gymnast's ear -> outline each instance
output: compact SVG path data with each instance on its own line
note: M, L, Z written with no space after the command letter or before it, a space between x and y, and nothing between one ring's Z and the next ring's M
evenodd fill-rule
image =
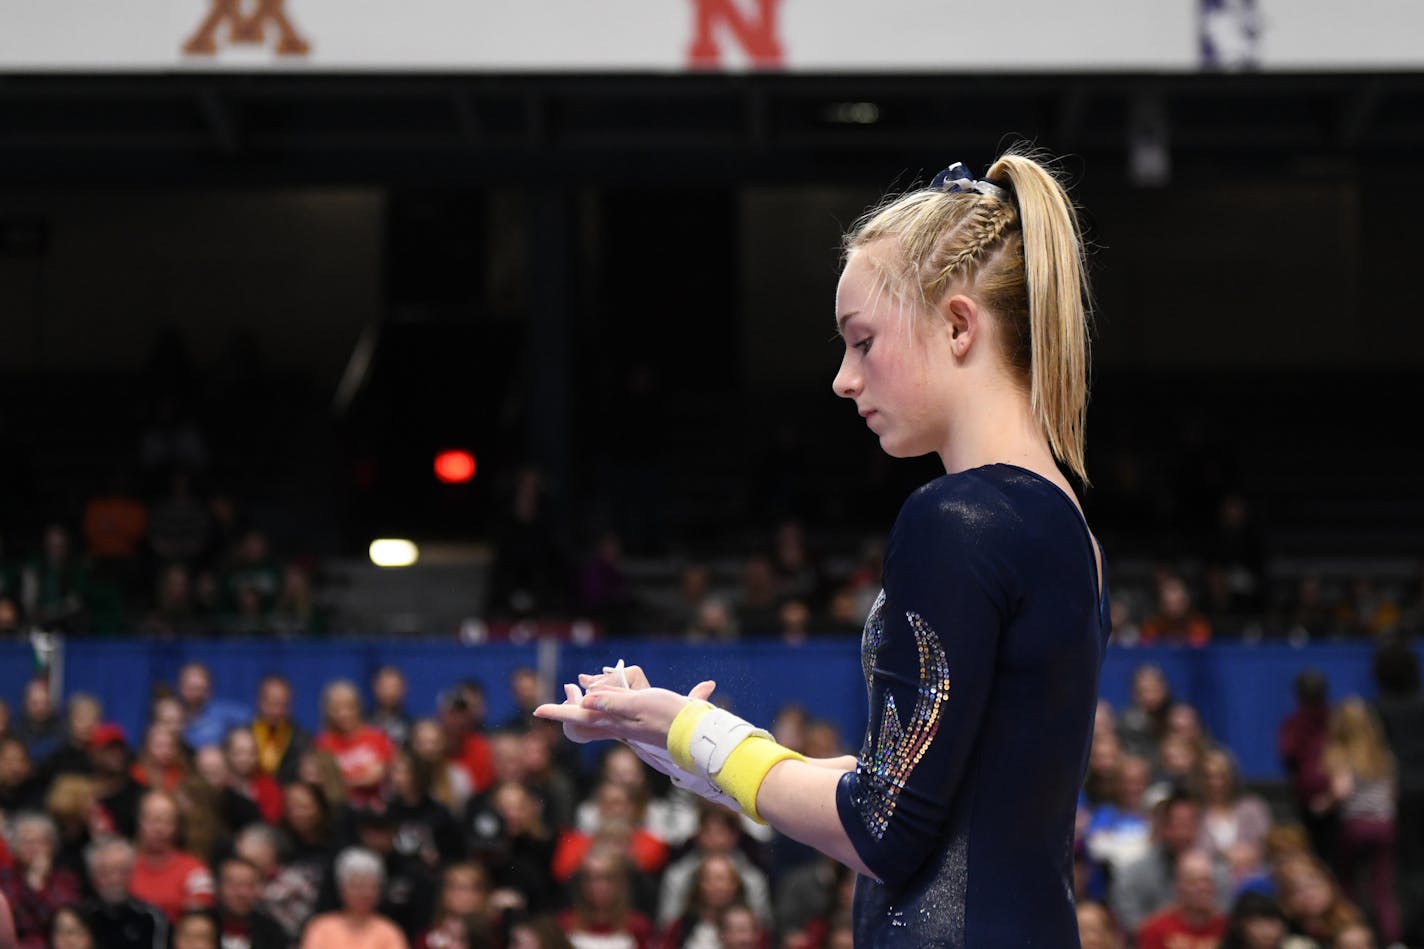
M949 336L949 344L955 356L962 359L968 355L982 329L982 312L976 302L970 297L960 292L948 296L942 301L938 309L943 322L942 330Z

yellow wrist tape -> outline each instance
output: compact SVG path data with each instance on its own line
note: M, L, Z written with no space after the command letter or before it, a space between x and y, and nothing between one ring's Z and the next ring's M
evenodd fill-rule
M744 813L759 823L765 823L756 807L757 794L762 783L772 767L784 760L791 759L805 761L804 756L769 739L757 735L745 739L732 751L725 764L713 779L718 787L738 802Z
M690 774L695 773L695 767L691 754L691 746L696 725L701 718L713 709L711 703L705 701L693 700L688 702L675 718L669 729L666 748L677 766Z

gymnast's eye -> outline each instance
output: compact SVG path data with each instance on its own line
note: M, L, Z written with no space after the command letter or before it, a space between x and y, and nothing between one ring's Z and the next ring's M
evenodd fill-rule
M853 344L854 348L860 350L862 354L868 354L871 344L871 338L867 338L860 342Z

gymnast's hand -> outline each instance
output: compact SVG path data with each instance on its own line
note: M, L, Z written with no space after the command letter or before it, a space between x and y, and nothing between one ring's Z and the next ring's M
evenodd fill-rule
M566 736L580 743L598 739L619 739L644 742L655 747L665 747L668 729L674 719L690 699L706 699L716 687L713 681L704 681L692 689L687 697L658 687L636 689L600 683L585 694L574 684L565 685L566 699L562 704L544 704L534 711L534 716L563 722Z

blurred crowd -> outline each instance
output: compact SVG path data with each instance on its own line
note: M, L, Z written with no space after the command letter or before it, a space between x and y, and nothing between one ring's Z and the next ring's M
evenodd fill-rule
M72 695L60 711L44 677L32 679L0 720L0 808L7 832L0 845L0 882L23 947L401 947L692 947L849 946L849 874L763 826L678 791L619 744L588 758L554 726L529 715L541 696L534 671L518 668L508 682L518 712L505 722L487 722L484 690L477 682L455 682L440 696L435 717L415 720L406 711L406 682L399 669L383 667L366 686L336 680L324 688L322 727L309 735L291 717L292 685L276 675L263 679L250 707L213 697L209 670L197 663L185 665L172 687L157 690L144 733L129 737L90 696ZM782 742L819 756L844 753L837 730L791 707L778 716L775 731Z
M516 668L507 683L515 712L507 721L487 721L484 687L470 680L450 683L431 718L411 717L401 670L382 667L368 683L329 681L323 690L321 728L309 735L291 718L292 685L277 675L263 679L249 705L214 697L209 669L190 662L170 686L156 689L144 733L128 736L89 695L71 695L60 710L44 676L0 708L0 884L23 946L263 949L270 947L490 947L839 949L850 946L850 872L760 825L677 790L622 746L575 746L556 727L529 714L544 696L534 670ZM1308 672L1296 681L1298 708L1275 728L1290 798L1268 801L1243 785L1230 750L1211 739L1194 707L1176 700L1159 668L1140 666L1127 707L1100 706L1076 833L1074 880L1085 949L1311 949L1424 944L1424 704L1416 654L1393 639L1378 648L1379 699L1371 706L1351 697L1332 705L1324 677ZM788 705L771 725L777 741L812 756L830 757L847 751L835 728Z
M1131 703L1122 710L1100 705L1079 817L1075 854L1076 884L1084 949L1209 949L1220 946L1253 949L1325 949L1424 944L1424 707L1417 656L1400 640L1388 640L1377 649L1374 669L1381 696L1372 706L1353 696L1330 705L1328 682L1317 672L1304 672L1296 681L1297 708L1277 727L1279 753L1288 778L1290 800L1273 805L1243 784L1230 749L1212 741L1192 706L1174 700L1159 668L1146 664L1135 671Z

